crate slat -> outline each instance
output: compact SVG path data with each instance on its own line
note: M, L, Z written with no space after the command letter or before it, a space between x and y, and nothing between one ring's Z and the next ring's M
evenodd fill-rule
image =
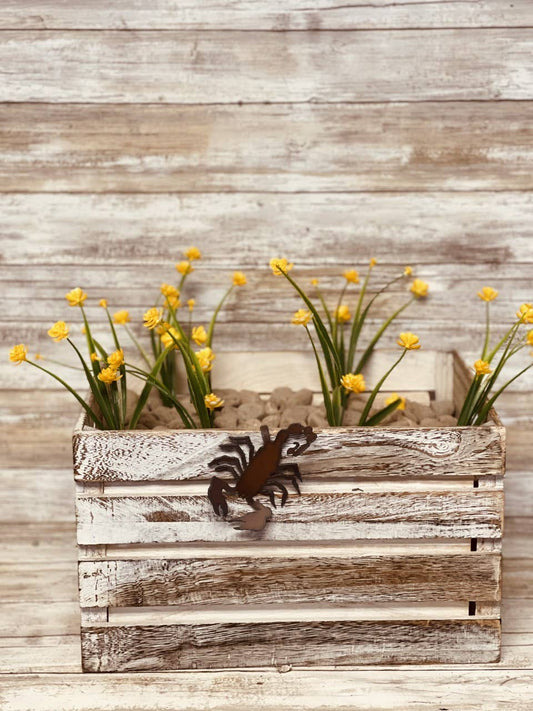
M500 592L500 556L496 554L431 555L369 556L331 556L326 549L321 557L263 557L252 560L246 557L132 561L122 560L81 562L79 568L80 603L83 607L119 607L198 604L205 605L311 602L344 603L398 601L498 600Z
M78 543L85 545L141 543L168 543L176 541L308 540L340 540L364 538L500 538L502 529L503 491L478 489L467 492L428 492L424 493L390 492L385 493L303 494L298 497L291 496L284 507L276 509L275 517L264 530L258 533L237 531L225 521L215 515L206 496L156 496L80 497L77 501ZM238 516L251 511L244 501L231 501L232 515Z
M381 478L386 476L435 478L439 477L498 476L504 473L504 450L502 442L502 428L494 425L474 428L450 427L444 428L380 429L343 427L317 431L319 436L314 444L302 455L292 460L299 463L304 477L342 477ZM228 432L215 430L194 430L170 431L99 432L77 431L74 436L74 464L75 478L79 481L125 481L208 479L213 475L206 464L220 454L219 445L227 441ZM258 432L241 431L240 434L248 435L258 447L262 443Z
M81 630L84 671L159 671L175 669L301 665L427 663L474 663L498 661L500 645L500 624L498 620L425 620L421 621L343 621L184 625L121 627L102 626Z

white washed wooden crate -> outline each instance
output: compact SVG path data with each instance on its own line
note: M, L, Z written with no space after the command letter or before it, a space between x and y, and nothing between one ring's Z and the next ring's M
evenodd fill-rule
M207 466L229 434L220 430L98 432L81 420L74 433L74 467L77 486L77 526L83 667L85 671L171 670L233 667L480 662L498 661L500 649L501 550L505 432L494 411L488 426L408 429L343 427L318 430L318 440L297 460L303 476L302 495L291 495L262 532L238 531L214 514L206 495L211 472ZM226 355L218 363L218 387L249 387L263 393L282 383L297 387L314 385L312 364L305 356L285 354L263 354L261 363L243 354ZM462 400L470 375L455 353L420 352L393 375L388 387L414 397ZM370 383L390 360L390 354L376 354L367 378ZM230 516L250 510L242 502L230 500ZM259 446L261 434L251 431L250 436Z

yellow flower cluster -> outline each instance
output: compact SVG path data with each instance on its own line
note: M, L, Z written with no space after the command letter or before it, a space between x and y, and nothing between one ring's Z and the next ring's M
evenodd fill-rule
M23 344L18 344L13 347L9 352L9 360L17 365L27 360L27 347Z
M108 355L107 359L108 367L102 369L97 375L98 379L108 385L121 379L124 376L119 372L119 368L124 364L124 354L122 349L119 349ZM95 353L91 354L91 361L99 360ZM92 357L96 356L96 358Z
M128 310L122 310L114 313L113 318L113 323L123 325L131 321Z
M192 298L187 301L187 306L188 304L189 311L193 311L194 308L196 303L195 299Z
M477 291L477 296L483 301L488 302L493 301L498 295L498 291L489 286L484 286L478 293Z
M120 368L120 366L124 364L124 354L122 348L115 351L108 356L107 361L110 367L116 369Z
M207 334L203 326L197 326L192 329L191 337L197 345L201 346L205 344L207 340Z
M190 261L198 260L202 258L202 256L201 252L197 247L193 246L184 251L184 256Z
M533 304L525 303L520 306L518 311L516 315L521 321L525 323L532 324L533 322Z
M410 287L410 291L418 298L422 298L427 296L429 288L429 284L419 279L415 279Z
M181 274L184 275L190 274L194 269L189 261L181 261L175 265L176 270Z
M405 275L403 276L411 276L413 272L413 270L411 266L407 265L408 266L405 266L403 274Z
M121 379L122 375L114 368L110 366L101 370L98 374L98 379L108 385Z
M396 343L401 347L407 350L415 350L420 349L421 346L419 342L419 338L415 334L408 332L403 332L399 334L399 338Z
M401 410L405 410L406 403L406 399L394 392L385 400L385 405L390 405L400 399L400 403L396 409Z
M298 309L294 314L290 322L294 325L301 325L306 326L310 321L312 317L310 311L303 309Z
M233 275L233 277L232 282L234 286L242 286L246 285L247 281L246 277L244 273L240 271L235 271Z
M341 323L347 323L351 318L351 314L347 305L341 304L336 310L334 315L336 320Z
M526 338L528 345L529 345L533 346L533 330L532 330L530 331L529 331Z
M69 328L64 321L58 321L49 329L47 333L55 342L59 342L69 337Z
M293 263L289 263L286 258L274 258L270 260L270 266L274 275L276 276L280 276L289 271L294 267Z
M161 323L163 314L162 309L158 309L157 307L152 307L146 311L143 317L144 326L149 329L152 330Z
M196 356L199 362L201 368L203 372L207 372L211 371L213 366L213 362L216 356L213 352L210 347L206 347L198 352L196 352Z
M160 337L162 343L164 348L173 347L177 349L178 347L175 341L179 341L181 339L181 335L176 328L165 324L169 328L165 328Z
M99 306L103 308L107 308L108 307L108 303L106 299L102 298L99 302Z
M87 297L87 295L80 287L76 287L66 294L65 297L71 307L79 306L82 307Z
M214 393L210 393L204 396L204 400L206 407L211 411L221 407L224 405L224 401Z
M359 283L359 276L357 271L352 269L353 270L348 270L343 273L344 278L346 279L347 283L351 283L355 284Z
M490 368L490 364L484 360L480 359L476 360L473 367L477 375L484 375L489 374L493 371Z
M361 373L356 374L352 373L348 373L341 377L341 385L348 391L356 393L356 394L364 392L366 389L366 385L364 377Z

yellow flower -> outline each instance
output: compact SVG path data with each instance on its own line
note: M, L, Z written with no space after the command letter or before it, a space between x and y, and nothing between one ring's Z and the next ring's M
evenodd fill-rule
M524 303L519 307L519 311L515 315L522 321L529 324L533 323L533 304L528 303Z
M385 401L385 405L389 405L398 400L400 400L400 404L398 405L396 409L401 410L405 410L406 401L404 397L401 396L396 393L391 393L391 394Z
M357 374L349 373L342 376L341 381L341 385L348 391L356 393L361 393L365 391L366 387L364 377L361 373Z
M107 308L108 304L107 300L103 298L99 302L99 306L103 308Z
M165 300L164 304L165 308L177 309L182 305L178 296L170 296L165 299Z
M153 307L146 311L143 317L144 326L151 330L160 324L162 319L162 310L155 307Z
M43 357L39 352L34 354L34 360L42 360L43 358Z
M413 272L413 270L411 266L407 265L408 266L405 266L403 274L405 275L403 276L411 276Z
M427 296L428 291L429 287L429 284L419 279L415 279L410 287L410 291L418 298Z
M119 380L123 376L117 370L112 367L108 367L98 372L98 379L107 384L111 384L111 383Z
M215 357L215 355L209 346L195 353L201 368L203 372L207 372L211 371Z
M310 280L310 284L313 286L317 287L319 283L319 280L316 278L314 278Z
M476 294L480 299L486 302L489 302L495 299L498 295L498 291L489 286L485 286Z
M178 347L175 341L181 339L181 335L175 327L171 326L162 333L160 338L162 343L165 348L171 347L178 348Z
M9 360L17 365L27 360L27 347L23 344L18 344L13 347L9 352Z
M118 349L112 353L108 356L107 361L110 367L114 369L118 369L124 362L124 354L122 349Z
M175 265L176 270L181 274L183 275L190 274L194 269L190 263L189 261L181 261Z
M62 321L58 321L49 329L47 333L56 343L64 339L68 338L69 332L69 328L66 323Z
M274 258L270 260L270 266L274 275L279 276L289 271L293 268L293 264L288 262L287 258Z
M310 311L304 309L300 309L295 312L292 318L291 323L295 325L301 325L306 326L310 321L312 317Z
M347 305L342 304L335 310L335 317L337 321L341 322L348 322L351 318L351 314Z
M527 337L527 341L528 345L532 345L533 347L533 330L532 330L528 332Z
M193 340L194 340L196 344L201 346L205 344L207 340L207 334L203 326L198 326L194 328L193 327L191 336Z
M84 325L82 325L80 329L80 331L82 335L86 335L86 329Z
M490 374L492 371L488 362L480 359L475 362L473 367L477 375L483 375Z
M87 294L79 287L76 287L64 296L68 302L70 306L83 306L84 302L87 298Z
M207 408L212 411L223 406L225 401L213 393L204 396L204 401Z
M90 355L90 360L93 362L95 362L99 360L98 354L96 352L92 352Z
M167 332L170 328L171 327L169 323L165 321L163 321L155 328L156 334L161 335Z
M202 255L200 251L197 247L191 246L193 247L191 247L184 251L184 255L189 261L198 260L202 258Z
M192 298L187 301L188 308L189 306L189 311L192 311L194 308L196 303L195 299Z
M113 323L118 324L124 325L131 321L128 310L122 310L114 313L113 318Z
M415 334L408 332L403 332L399 334L399 340L396 342L399 346L404 348L407 350L415 350L420 349L421 346L419 342L419 338Z
M372 268L377 265L377 260L375 258L371 258L369 263L369 267Z
M246 285L247 281L246 277L243 272L237 271L233 273L233 285L236 286L242 286Z
M343 274L344 278L346 279L348 283L352 283L354 284L359 283L359 278L358 273L357 271L352 269L352 270L345 271Z
M178 297L180 293L178 289L173 285L167 284L168 283L163 283L160 288L161 294L166 297L175 296L173 297Z

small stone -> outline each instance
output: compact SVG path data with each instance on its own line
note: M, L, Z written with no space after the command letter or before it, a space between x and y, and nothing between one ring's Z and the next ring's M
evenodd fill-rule
M238 424L240 429L242 429L254 431L259 430L262 423L259 419L251 419L249 420L245 420L243 421L239 420Z
M410 419L406 417L400 417L394 422L390 424L390 427L395 428L402 428L407 427L411 428L417 426L417 423Z
M167 424L173 418L176 411L173 407L169 408L161 404L156 408L151 410L151 414L158 420L160 424Z
M294 393L293 390L287 387L278 387L273 390L270 397L271 402L275 404L279 408L285 407L287 403L291 400Z
M423 418L420 422L420 426L423 427L440 427L441 425L440 421L434 417L425 417L427 418Z
M280 427L284 428L293 423L306 423L309 412L309 406L298 405L300 406L293 406L288 408L281 413Z
M262 425L266 425L269 427L276 428L280 426L280 420L281 416L279 412L275 412L277 413L265 416L261 422Z
M166 425L158 425L151 429L153 429L153 431L168 431L169 429L170 428Z
M223 411L219 412L215 412L214 421L215 427L222 429L236 429L238 422L238 416L236 408L227 408L225 407Z
M160 424L161 424L157 417L153 414L149 412L144 411L139 420L139 424L143 424L146 428L151 429Z
M243 420L260 419L265 415L265 407L263 402L261 400L257 401L246 401L237 408L238 418L239 420Z
M295 392L290 402L295 405L303 405L307 406L312 404L313 396L312 390L304 388Z
M358 426L361 414L358 410L347 410L344 415L343 422L343 426Z
M217 395L223 399L226 406L237 407L242 403L242 398L241 394L238 390L230 388L225 389L217 389Z
M434 413L438 417L445 415L453 415L455 409L452 400L443 400L441 401L436 401L432 402L431 406Z
M328 427L329 425L326 418L319 413L313 410L308 416L307 420L307 424L315 428L319 428L319 429Z
M409 411L414 413L416 420L421 421L426 418L434 418L434 413L433 409L429 406L416 402L410 401L408 405L406 403L406 413L409 409Z
M276 403L273 402L271 398L269 398L265 403L265 412L267 416L270 415L279 414L279 409Z
M171 429L183 429L184 427L183 421L182 421L180 417L176 414L168 423L168 428Z
M347 410L354 410L362 412L366 404L366 400L358 397L350 396L348 400Z
M257 402L263 404L263 402L260 396L257 392L245 389L240 391L241 402L242 404L247 403L255 403Z
M445 414L443 415L442 415L438 418L441 425L446 426L456 426L457 424L457 418L451 415Z

